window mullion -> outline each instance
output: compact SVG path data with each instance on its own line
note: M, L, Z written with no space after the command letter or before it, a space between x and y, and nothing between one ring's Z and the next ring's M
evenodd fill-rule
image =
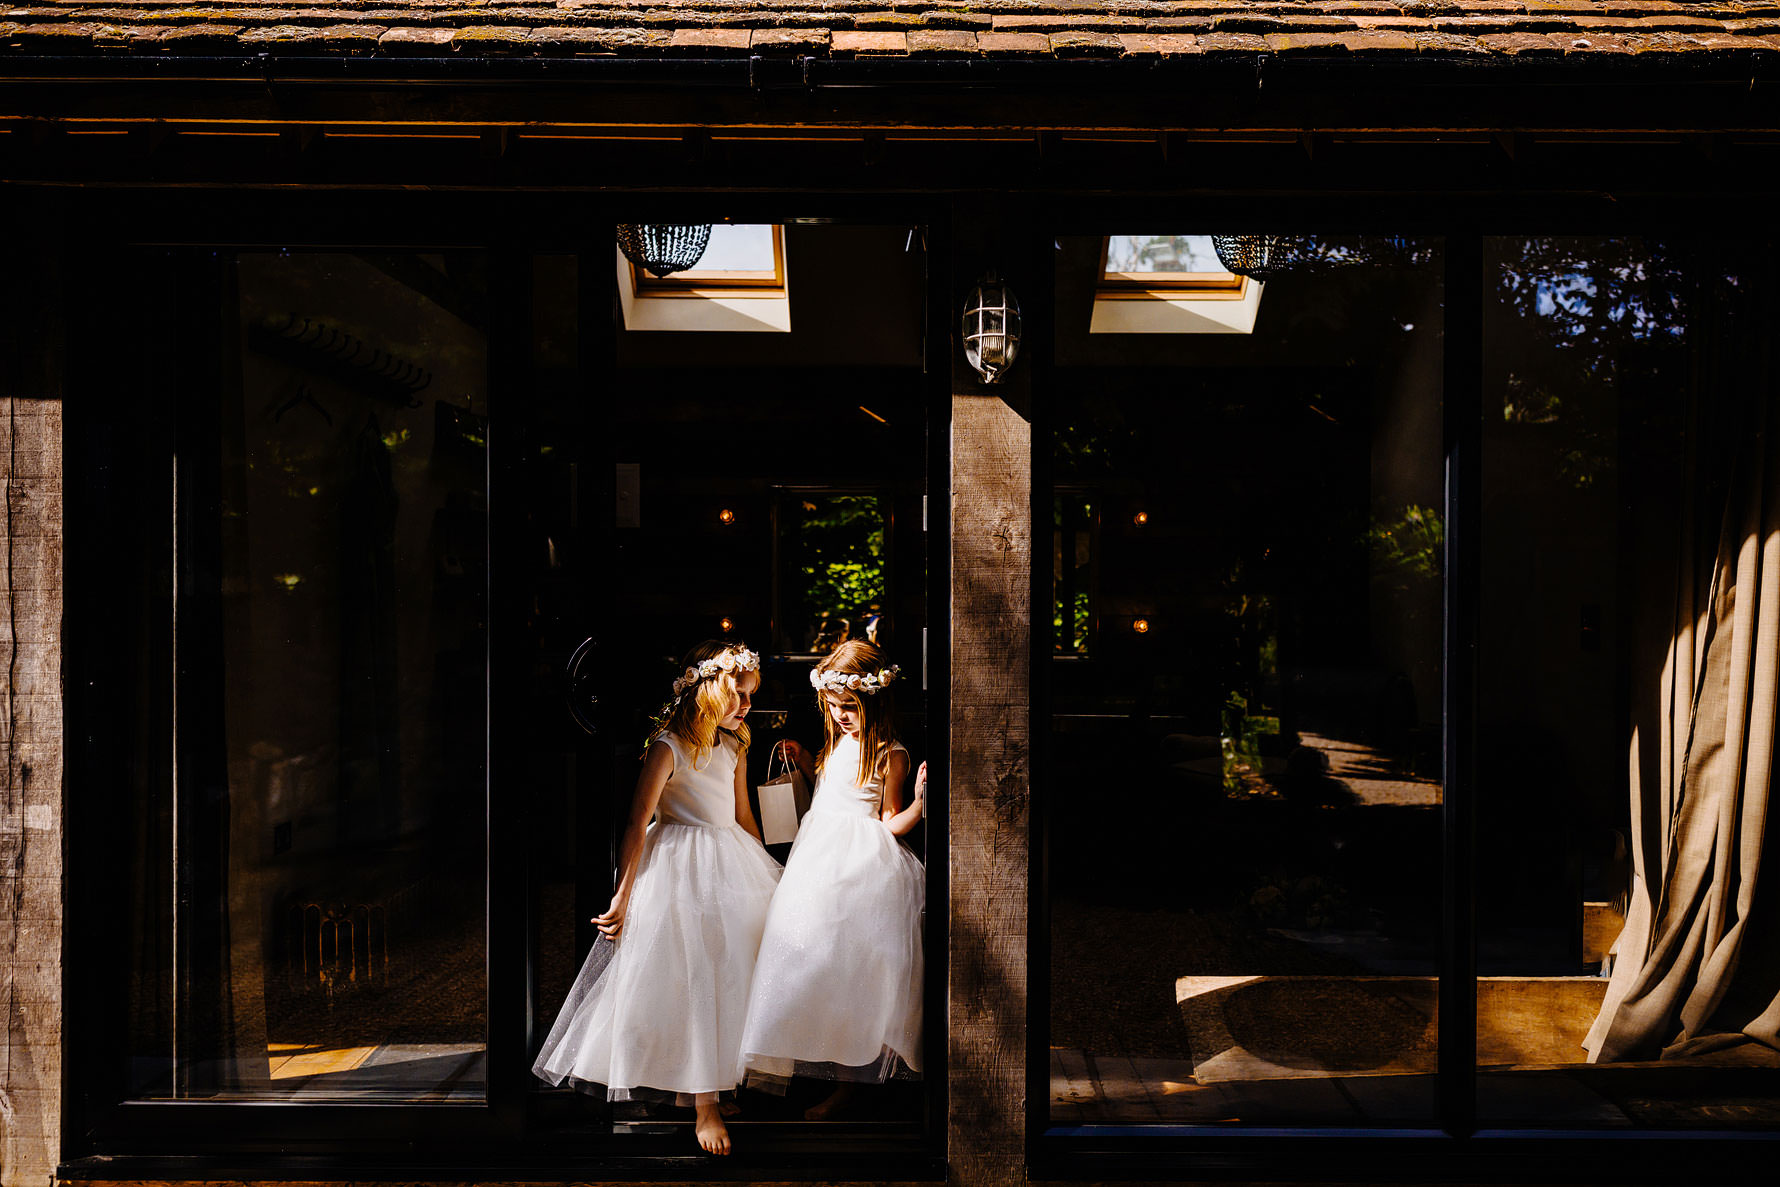
M1439 1108L1442 1124L1452 1135L1468 1135L1476 1127L1476 973L1474 887L1478 597L1481 550L1482 326L1482 238L1472 233L1447 238L1444 287L1446 333L1443 388L1446 515L1444 566L1443 858L1442 937L1439 960L1438 1021Z

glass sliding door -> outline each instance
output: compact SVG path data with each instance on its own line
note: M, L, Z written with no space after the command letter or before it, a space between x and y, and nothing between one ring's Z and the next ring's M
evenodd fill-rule
M1775 1024L1780 946L1768 812L1775 714L1773 567L1776 379L1768 329L1775 310L1773 249L1692 237L1524 237L1484 240L1485 417L1477 867L1479 1112L1486 1124L1605 1129L1769 1129L1780 1119L1780 1039Z
M1294 241L1295 261L1260 281L1226 272L1207 235L1121 235L1060 240L1051 436L1045 441L1052 481L1048 817L1051 1124L1368 1127L1435 1121L1442 779L1443 302L1440 242L1306 236Z
M215 256L179 313L214 380L169 393L181 428L168 489L169 602L142 696L158 703L171 736L165 788L136 798L130 868L116 872L132 923L128 1092L139 1099L473 1101L484 1094L488 995L485 962L487 593L485 269L480 255L338 253Z
M761 785L785 767L772 753L784 739L820 754L825 727L809 675L839 648L868 644L902 673L893 690L894 730L917 766L942 739L930 737L925 666L930 565L925 521L930 398L923 369L924 257L909 226L831 225L764 228L758 243L772 247L743 289L724 297L722 268L673 288L608 253L539 260L536 304L538 335L531 524L539 590L531 631L554 703L541 705L533 727L530 843L536 934L533 1052L546 1040L598 939L591 920L610 906L642 757L688 650L704 641L757 651L762 663L749 714L745 774L752 820L763 822ZM925 1119L924 1051L899 1052L882 1081L860 1085L830 1121L812 1128L806 1113L834 1095L839 1079L817 1074L743 1084L733 1131L742 1150L850 1135L915 1139ZM645 1079L636 1085L533 1086L533 1115L577 1141L667 1152L692 1150L691 1107ZM885 851L918 871L935 822L918 820ZM763 849L775 864L790 858L790 837L767 835ZM561 332L579 301L584 339L572 350ZM650 950L628 927L614 960ZM700 871L690 869L667 892L696 893ZM837 1001L866 987L834 984ZM897 795L909 803L913 764ZM651 836L674 822L658 811ZM865 895L869 885L834 888Z

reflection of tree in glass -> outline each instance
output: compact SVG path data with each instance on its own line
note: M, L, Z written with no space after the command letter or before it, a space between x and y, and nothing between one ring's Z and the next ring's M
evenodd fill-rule
M1488 295L1497 307L1490 319L1491 355L1503 369L1490 385L1501 393L1503 422L1516 426L1538 426L1549 437L1558 474L1573 487L1591 486L1614 462L1620 405L1628 385L1646 383L1682 359L1675 347L1686 329L1691 310L1706 294L1688 276L1693 253L1674 243L1647 239L1550 238L1501 241ZM1734 276L1707 281L1734 290Z
M1207 239L1205 236L1166 235L1162 236L1114 235L1108 239L1107 271L1129 273L1169 273L1223 270L1214 263L1208 266L1196 257L1194 239Z
M793 564L800 581L795 595L805 629L804 641L813 647L818 633L830 647L840 641L840 620L846 619L849 633L864 638L865 612L882 604L886 595L884 569L885 529L879 499L872 495L805 495L797 506L797 531Z
M1444 520L1438 508L1409 504L1396 519L1388 521L1374 517L1367 533L1373 557L1373 572L1376 577L1393 580L1406 588L1408 578L1438 578L1441 572L1444 547Z

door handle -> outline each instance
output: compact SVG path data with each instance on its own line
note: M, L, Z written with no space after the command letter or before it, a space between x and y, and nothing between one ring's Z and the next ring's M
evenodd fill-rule
M576 647L565 665L565 696L569 715L586 734L599 735L599 697L596 691L594 654L597 650L597 641L590 636Z

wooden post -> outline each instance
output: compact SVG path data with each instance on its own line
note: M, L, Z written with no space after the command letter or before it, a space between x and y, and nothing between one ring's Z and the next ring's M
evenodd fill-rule
M1025 1180L1025 1142L1030 669L1032 563L1030 425L1017 410L1029 393L1030 365L1015 368L996 387L984 387L963 360L953 316L951 635L951 720L948 834L950 865L948 1156L951 1182L972 1187L1002 1187ZM959 220L955 288L959 302L981 269L992 265L1008 276L1012 263L996 260L998 229L984 220Z
M0 1184L38 1187L52 1180L59 1152L61 1051L62 838L62 712L60 650L62 564L61 401L0 395L0 488L5 498L5 522L0 542L0 738L7 752L0 798L0 1004L8 1033L0 1054Z
M62 568L62 317L58 255L63 243L56 216L25 202L13 205L22 225L33 225L41 234L20 244L0 292L0 495L4 496L4 521L0 523L0 743L5 755L0 781L0 1002L7 1032L0 1048L0 1185L38 1187L51 1182L60 1153L62 1049L63 787L63 705L61 681Z

